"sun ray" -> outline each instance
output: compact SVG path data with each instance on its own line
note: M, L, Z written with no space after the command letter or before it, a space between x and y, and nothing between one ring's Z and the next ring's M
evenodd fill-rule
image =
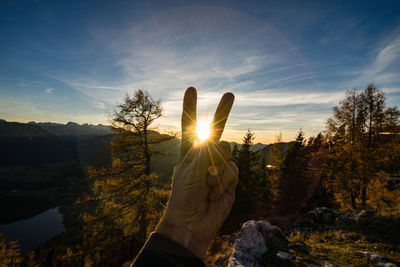
M210 122L209 122L205 120L198 120L197 123L197 128L196 130L197 134L197 138L198 138L200 142L204 142L209 137L211 132L210 129Z

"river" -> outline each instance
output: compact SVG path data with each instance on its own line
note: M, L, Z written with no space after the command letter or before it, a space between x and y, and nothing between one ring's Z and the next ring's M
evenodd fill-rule
M60 212L59 207L49 209L44 212L34 216L30 218L7 224L0 224L0 231L7 239L9 241L17 240L21 247L23 251L33 250L35 248L40 244L65 231L65 227L63 223L63 214Z

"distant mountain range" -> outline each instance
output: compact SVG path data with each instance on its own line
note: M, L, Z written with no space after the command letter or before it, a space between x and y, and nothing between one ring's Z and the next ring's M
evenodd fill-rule
M294 141L290 142L283 142L275 144L271 144L267 145L261 149L256 151L258 155L262 158L268 159L268 156L271 150L274 145L277 145L279 150L282 151L283 155L285 155L289 147Z
M21 164L36 164L74 160L78 160L83 165L105 166L109 164L111 160L111 155L107 147L114 135L110 126L101 125L79 124L72 122L64 124L48 122L31 122L27 123L9 122L0 119L0 166L16 165ZM164 156L155 155L153 162L153 170L163 176L168 177L172 174L173 167L177 162L179 158L179 151L180 139L174 138L166 142L157 145L158 149L164 152ZM251 147L252 151L257 152L261 157L267 157L273 144L267 144L258 143ZM282 151L286 151L291 143L279 143L282 147ZM241 144L230 142L232 148L236 145L240 148Z
M259 143L252 145L250 148L251 151L255 152L268 146L268 145L260 143ZM240 146L242 145L235 142L230 142L231 149L233 149L236 145L238 149L239 148L242 147Z
M75 151L58 137L36 125L13 122L7 122L1 119L0 124L0 166L4 166L18 164L33 164L45 162L55 162L68 160L74 157Z
M282 151L283 154L285 154L288 149L290 145L291 144L295 142L293 141L291 142L283 142L275 144L266 144L258 143L251 146L250 149L252 151L257 153L260 158L264 158L268 159L268 156L271 150L274 145L278 145L279 146L279 150ZM232 149L236 146L237 146L239 150L241 146L242 145L235 142L230 142L231 149Z
M92 165L97 167L106 166L111 163L111 155L107 147L114 136L110 126L101 125L79 124L72 122L64 124L48 122L43 123L31 122L27 123L9 122L0 119L0 166L40 164L54 162L70 161L72 160L79 161L84 166ZM159 149L164 152L165 156L155 155L153 159L153 171L158 173L166 179L171 176L173 168L179 158L179 150L180 140L174 137L173 139L155 146Z
M90 139L97 136L102 136L111 134L111 127L100 124L96 125L86 124L88 123L82 124L78 124L73 122L69 122L65 124L56 123L48 122L41 122L37 123L33 121L28 123L30 125L35 125L57 136L63 140L69 142L75 142Z

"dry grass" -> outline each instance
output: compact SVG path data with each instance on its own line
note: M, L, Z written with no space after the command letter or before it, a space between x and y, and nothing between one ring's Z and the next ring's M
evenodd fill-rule
M297 256L294 265L301 266L322 266L328 262L335 266L371 266L371 263L358 251L367 251L379 254L384 258L393 263L400 264L400 253L398 253L399 249L396 245L383 242L370 242L367 237L354 232L350 232L339 230L335 231L329 232L320 232L312 234L309 238L305 238L300 234L293 235L289 237L290 242L290 251Z
M208 250L206 256L204 260L206 266L227 266L230 255L231 257L233 244L219 236L217 236L213 241Z
M366 251L378 254L389 262L396 264L400 267L400 208L394 208L390 210L383 210L378 212L374 219L380 218L381 223L377 225L367 223L363 225L357 225L345 228L332 230L317 231L307 236L300 232L292 233L288 234L290 252L296 256L296 260L289 262L283 262L277 259L271 262L271 255L264 255L261 264L264 266L324 266L325 263L329 263L335 266L376 266L358 251ZM205 261L207 266L227 266L228 259L232 252L232 244L218 237L213 243L208 252Z

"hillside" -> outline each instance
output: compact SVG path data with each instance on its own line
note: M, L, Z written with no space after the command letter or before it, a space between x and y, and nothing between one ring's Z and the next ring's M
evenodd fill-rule
M155 147L159 150L163 152L163 155L155 155L152 162L152 170L160 176L161 181L167 181L171 178L173 171L174 167L178 162L180 154L180 139L176 138L167 141L156 145Z
M59 162L71 160L78 160L83 165L87 165L106 166L110 161L110 154L107 148L107 144L111 141L113 136L109 126L100 125L79 124L71 122L63 124L49 122L41 123L32 122L26 123L8 122L4 120L0 120L0 143L1 161L0 166L18 165L25 164L39 164L53 162Z
M13 122L7 122L1 119L0 124L0 166L5 166L15 164L34 164L48 162L54 162L70 160L75 157L75 151L70 146L55 135L47 131L36 125Z
M106 166L111 162L111 155L107 146L114 136L110 127L102 125L79 124L72 122L65 124L47 122L41 123L31 122L27 123L7 122L1 119L0 124L0 143L1 161L0 166L5 166L19 164L32 164L52 162L59 162L69 160L77 160L83 166L93 165L97 167ZM180 141L177 137L166 142L156 145L155 148L163 153L163 155L154 155L152 166L153 171L159 174L162 180L168 180L172 174L173 168L179 159L179 145ZM251 150L257 153L261 158L268 157L273 144L266 145L261 143L257 143L251 147ZM280 143L282 151L286 152L291 143ZM241 145L234 142L230 142L232 148L236 145L240 148Z
M282 153L284 156L289 147L293 142L294 141L290 142L283 142L275 144L268 144L268 145L260 143L255 144L250 147L250 151L256 152L256 153L259 157L261 160L263 158L268 159L268 156L271 151L271 150L274 145L278 145L278 150L282 151ZM239 150L241 146L242 145L235 142L230 142L231 149L233 149L236 145Z
M80 141L76 144L72 144L75 146L77 153L77 159L81 164L86 166L89 165L97 167L107 166L111 161L111 154L108 148L108 144L110 143L114 136L113 134L108 134L106 135L93 137L89 139Z
M108 149L108 145L112 140L114 136L112 133L108 135L95 137L81 142L77 145L77 153L79 162L83 165L92 165L97 167L106 166L111 163L111 154ZM154 154L151 166L152 170L159 175L162 181L167 181L171 178L174 166L175 166L179 159L180 147L180 139L174 137L173 139L154 145L154 148L163 154ZM158 131L153 134L159 135Z
M252 145L250 148L251 151L256 152L261 149L267 147L268 145L260 143L255 143L257 144ZM242 145L236 142L229 142L232 150L236 145L239 150L241 146Z
M108 149L108 145L114 136L109 126L100 125L78 124L71 122L65 124L53 123L49 122L43 123L32 122L28 123L7 122L1 119L0 126L0 143L1 161L0 166L46 163L53 162L60 162L70 160L76 160L85 168L89 165L99 167L108 165L111 161L111 154ZM155 145L155 148L163 153L162 155L154 155L152 166L153 171L160 175L161 180L167 180L171 177L173 169L179 158L179 149L180 141L177 137L168 141ZM157 132L152 132L156 135L160 134Z
M280 151L282 151L282 152L284 156L289 147L293 142L281 142L283 143L271 144L267 145L263 148L259 150L256 151L256 153L261 157L259 158L264 158L268 159L268 156L272 149L274 145L277 145Z
M111 163L111 155L108 149L108 145L114 137L110 126L85 124L79 124L72 122L65 124L46 122L31 122L27 123L7 122L1 119L0 126L0 150L2 153L0 166L5 166L19 164L33 164L51 162L59 162L73 159L78 161L83 166L93 165L97 167L106 166ZM152 166L153 171L159 174L162 180L168 180L172 174L173 168L179 159L179 147L180 141L177 137L157 145L154 147L163 153L162 155L154 155ZM268 157L273 144L266 145L261 143L252 145L251 150L257 153L261 157ZM280 143L282 151L286 152L291 143ZM232 148L236 145L240 148L241 145L234 142L230 142ZM159 135L158 131L153 134Z

